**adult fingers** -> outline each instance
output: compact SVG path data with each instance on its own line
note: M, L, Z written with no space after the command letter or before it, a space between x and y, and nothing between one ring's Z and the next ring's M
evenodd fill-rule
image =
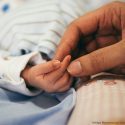
M70 64L68 68L68 71L71 75L76 76L87 76L95 74L112 68L120 65L125 64L125 41L121 41L113 45L97 50L87 55L81 57L77 59Z
M79 40L80 36L80 31L78 27L76 27L78 26L74 24L76 23L71 23L73 24L70 24L66 31L65 30L64 36L63 36L61 41L57 49L55 54L54 59L57 59L61 61L65 58L64 57L70 54L71 54L72 50L74 49L76 45Z
M87 15L80 17L82 18L79 18L70 24L66 30L59 45L55 54L54 59L57 59L61 61L66 55L71 54L71 53L75 48L76 46L77 48L77 45L80 39L81 35L85 36L90 34L96 31L96 30L98 26L98 21L96 17L97 17L94 12L90 12L92 13L86 14Z

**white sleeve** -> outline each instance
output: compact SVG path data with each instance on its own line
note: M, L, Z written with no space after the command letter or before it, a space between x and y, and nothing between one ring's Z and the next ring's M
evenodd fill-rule
M28 89L24 80L20 75L22 70L26 67L27 63L31 62L32 63L36 64L44 62L44 61L41 56L38 52L32 52L32 53L21 56L13 57L0 57L0 87L16 92L20 93L25 95L32 96L39 94L41 91L42 90L35 89L35 88L31 90L29 88Z

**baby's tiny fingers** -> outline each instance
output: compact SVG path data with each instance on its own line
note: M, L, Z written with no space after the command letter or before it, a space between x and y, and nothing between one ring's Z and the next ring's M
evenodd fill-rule
M67 70L68 65L70 64L71 56L69 55L67 56L66 56L62 62L62 64L60 70L62 72L64 72L66 70Z
M67 91L70 87L72 82L72 78L70 78L67 85L57 90L57 92L62 92Z
M41 76L39 76L35 79L36 83L36 84L31 85L37 88L41 89L49 93L54 92L55 92L55 90L53 86L53 84L52 86L49 82L48 84L48 81L44 81Z
M52 81L54 83L61 77L63 76L65 71L66 71L71 59L71 58L70 54L68 57L67 55L61 64L60 68L59 68L56 70L45 75L44 79L49 80L47 81Z
M35 66L34 69L36 73L36 75L40 75L51 72L52 71L58 69L61 65L60 61L56 60L51 60L53 61L49 61Z
M56 90L57 91L62 88L64 88L66 86L70 86L71 84L70 78L71 79L70 75L69 75L66 71L63 76L55 82L54 87Z

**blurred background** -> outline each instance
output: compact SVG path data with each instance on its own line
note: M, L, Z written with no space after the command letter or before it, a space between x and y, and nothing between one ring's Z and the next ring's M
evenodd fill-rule
M20 6L24 4L28 1L34 1L32 0L0 0L0 15L6 14L8 12L14 9L15 9ZM85 1L86 5L87 4L89 8L90 11L91 9L92 7L92 9L97 8L102 5L113 1L117 1L115 0L82 0ZM125 0L116 0L119 1L125 1Z

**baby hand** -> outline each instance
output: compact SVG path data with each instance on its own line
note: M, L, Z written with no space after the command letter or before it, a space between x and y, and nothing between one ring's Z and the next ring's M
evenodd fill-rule
M68 90L70 88L72 79L70 75L68 74L67 69L68 66L70 62L71 56L66 56L62 62L58 61L59 60L54 60L41 64L31 67L27 67L22 73L22 77L24 78L28 85L38 88L39 88L47 92L62 92Z

